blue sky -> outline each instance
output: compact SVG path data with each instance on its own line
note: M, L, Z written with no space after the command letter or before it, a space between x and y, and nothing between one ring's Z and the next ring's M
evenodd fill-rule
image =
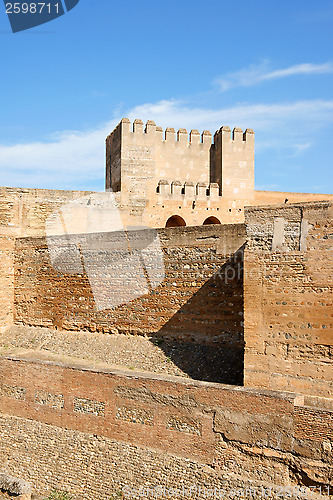
M104 190L104 139L122 117L152 119L163 127L208 129L213 132L223 125L253 128L256 134L256 189L333 193L332 129L333 125L333 2L326 0L319 2L305 0L285 1L193 1L80 0L78 6L64 16L40 27L16 34L11 33L9 23L2 3L0 14L0 37L2 44L0 139L0 185L44 188Z

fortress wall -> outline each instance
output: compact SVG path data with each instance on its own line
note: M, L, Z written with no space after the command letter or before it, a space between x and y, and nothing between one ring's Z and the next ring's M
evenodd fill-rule
M133 124L125 117L106 140L107 173L106 188L112 187L114 191L122 190L122 199L138 198L149 199L151 195L155 194L159 180L164 179L171 181L189 181L210 183L210 151L212 143L212 136L210 132L205 131L201 136L197 130L192 131L189 135L185 129L181 129L176 133L173 128L168 128L164 131L153 122L149 120L144 128L142 120L135 120Z
M154 246L159 240L161 261L152 262L150 284L154 283L164 266L165 277L159 286L149 292L146 279L139 274L143 268L139 257L132 254L133 262L123 270L122 263L129 257L116 255L115 247L128 248L123 232L73 236L71 241L77 253L65 255L63 273L52 266L46 240L42 238L24 238L16 240L15 289L15 322L27 325L53 327L68 330L88 330L109 333L157 334L162 337L197 342L217 342L232 346L243 347L243 307L242 252L234 255L245 243L245 226L236 224L222 226L182 227L153 231ZM107 299L114 296L122 298L123 304L111 309ZM68 240L59 238L55 246L68 252ZM70 270L74 261L80 266L82 257L85 269ZM134 286L140 296L132 301L129 294ZM141 232L133 233L131 238L139 237L136 241L145 243ZM81 256L77 248L83 248Z
M110 193L102 193L79 191L71 191L36 189L29 189L0 187L0 236L9 237L45 237L45 221L60 209L87 196L91 195L95 200L100 199L101 204L110 199ZM121 200L121 193L117 192L112 195L115 203L118 208L124 226L135 226L164 227L168 218L174 214L178 214L184 217L187 225L202 225L205 219L212 215L219 217L222 223L235 223L244 222L244 214L229 203L220 208L220 200L205 196L204 200L196 201L196 209L192 206L194 199L187 194L174 199L168 199L157 193L148 200L136 200L124 205ZM88 217L84 210L90 207L82 207L82 221ZM107 213L104 218L105 222L113 229Z
M236 496L233 488L255 488L256 496L275 498L278 491L287 486L296 487L313 486L324 491L329 487L332 455L332 407L324 408L319 398L314 406L305 406L303 397L295 395L164 377L149 378L139 373L119 372L69 365L24 356L0 358L0 461L3 472L31 482L38 493L45 493L47 488L56 487L66 490L78 500L96 498L107 500L126 486L132 489L142 487L193 488L189 498L204 498L198 487L221 490L219 498L230 499ZM318 498L313 490L310 498Z
M261 205L282 204L287 198L289 203L326 200L333 199L333 195L304 193L274 192L255 191L253 196L249 191L249 198L224 197L212 195L204 195L208 186L189 186L184 184L177 186L178 194L170 194L172 189L171 182L160 186L160 193L156 193L147 200L131 200L127 206L120 201L122 219L126 225L131 226L142 224L149 227L165 227L166 222L172 215L180 215L185 221L187 226L200 226L210 216L216 217L222 224L244 223L244 207ZM200 194L191 194L195 189L200 190ZM183 195L180 191L183 187L186 191ZM213 186L213 191L218 190ZM120 196L121 193L114 193Z
M0 314L0 330L13 324L14 318L14 265L15 243L14 238L0 236Z
M288 204L293 203L300 203L314 201L320 201L333 200L333 194L306 193L281 192L273 191L265 191L255 190L254 193L254 199L252 205L256 206L260 205L279 204L284 204L286 199Z
M130 211L122 211L122 218L129 221L129 225L133 224L133 214L140 214L141 221L149 227L165 227L166 221L173 215L179 215L185 220L186 225L197 226L202 225L205 220L210 216L214 216L223 224L227 224L244 223L244 208L249 206L283 204L287 198L288 204L292 203L314 201L319 201L333 199L333 195L304 193L276 192L254 191L254 196L249 192L249 198L242 199L234 197L209 196L197 195L191 197L190 194L168 195L171 188L170 183L162 186L161 193L151 197L144 205L140 202L137 207L137 213L135 211L133 202Z
M253 200L254 192L254 130L248 129L244 132L239 128L235 128L232 133L229 127L223 127L216 132L214 138L215 160L214 166L215 176L215 181L219 184L222 197L230 199L245 200Z
M214 194L206 197L206 187L202 188L199 195L193 193L193 189L197 192L197 186L186 186L184 181L185 194L174 195L156 192L147 200L138 199L132 200L127 204L121 198L121 193L117 192L113 195L121 214L123 224L129 226L142 225L150 227L165 227L166 220L173 215L180 215L185 219L186 225L202 225L206 218L213 216L217 217L222 224L244 223L244 205L253 205L252 199L229 199L214 195L217 188L213 187ZM0 236L9 237L45 237L45 222L49 216L60 208L67 204L89 195L98 196L101 200L109 198L109 193L98 193L82 191L70 191L0 187ZM283 203L286 198L291 202L333 199L333 195L328 195L255 191L255 204ZM171 191L171 183L166 187ZM210 183L206 183L207 189Z
M141 215L143 224L152 227L165 227L167 220L172 216L177 215L182 217L185 221L187 226L201 226L208 217L215 217L219 220L221 224L244 224L244 205L251 205L251 200L241 200L225 199L220 196L215 197L209 196L204 197L196 196L192 197L182 194L176 196L171 195L164 194L156 194L144 205L144 209L141 208ZM125 221L128 213L128 220L133 220L134 209L132 208L130 213L122 211ZM138 205L138 215L140 208ZM166 187L170 188L170 185Z
M244 300L245 316L245 385L300 392L304 394L332 397L333 317L333 263L332 259L333 241L333 202L310 202L298 204L267 207L247 208L246 219L248 239L248 248L245 253Z
M212 135L209 131L205 131L200 135L199 130L193 130L188 134L187 129L179 129L177 133L174 129L169 127L164 131L153 122L149 120L144 128L142 120L135 120L133 124L125 117L106 140L107 173L106 178L106 188L112 188L114 192L121 190L125 205L131 199L149 199L155 194L159 181L169 181L169 188L162 188L166 195L177 198L180 193L176 184L183 186L185 195L193 191L193 197L200 193L200 184L206 185L218 183L220 193L226 198L248 199L253 200L254 180L254 132L248 128L244 133L240 128L235 128L232 133L228 127L223 127L216 133L212 145ZM186 183L193 183L196 189L193 189Z
M62 206L67 203L85 196L93 193L92 192L37 189L26 189L20 188L0 187L0 235L12 237L31 236L36 237L45 236L45 222L49 215L56 211Z

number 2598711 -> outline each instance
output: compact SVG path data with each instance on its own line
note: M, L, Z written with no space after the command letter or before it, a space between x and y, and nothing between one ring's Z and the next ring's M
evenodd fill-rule
M47 3L6 3L6 14L36 14L47 13L51 14L51 12L59 13L59 3L53 3L55 4Z

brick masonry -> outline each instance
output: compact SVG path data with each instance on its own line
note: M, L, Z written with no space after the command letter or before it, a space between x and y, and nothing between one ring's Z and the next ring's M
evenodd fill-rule
M163 254L165 278L158 287L138 298L116 308L98 311L87 273L60 272L53 268L45 239L24 238L16 240L15 285L15 322L33 326L56 327L67 330L80 330L101 331L108 333L157 334L162 337L199 342L220 342L236 347L243 347L243 297L242 252L238 258L233 255L245 244L245 225L224 226L204 226L200 228L176 228L158 231ZM102 260L102 264L112 262L113 254L108 249L110 234L104 234L72 237L72 245L86 244L95 245L97 258ZM110 287L114 287L118 295L124 293L124 301L131 277L126 274L126 282L118 284L117 275L121 263L118 263L114 275L110 275ZM112 293L109 287L100 293ZM68 240L60 240L65 247ZM102 256L100 248L106 248ZM101 277L101 287L105 286Z
M157 485L177 488L194 486L227 489L222 498L232 498L232 488L261 487L273 486L273 490L287 485L298 488L311 485L323 488L330 484L332 469L332 422L333 408L326 408L324 400L316 399L316 406L309 406L310 401L294 394L251 389L165 377L148 377L142 374L107 370L99 370L56 362L47 362L27 356L1 358L0 385L2 389L0 399L0 459L5 473L29 481L39 494L52 487L59 487L72 493L77 500L92 498L107 500L125 487L134 488ZM17 397L17 387L24 389L25 398ZM193 492L192 498L203 498L203 493ZM42 395L50 404L40 404ZM8 386L16 389L8 392Z
M73 331L158 335L180 342L205 343L211 347L222 345L242 355L245 341L245 388L148 375L67 365L63 361L43 362L36 357L1 357L0 362L0 461L4 473L31 482L39 493L54 485L69 490L79 500L94 497L106 500L126 485L162 484L177 487L180 476L183 484L237 487L267 485L314 486L325 489L332 481L332 412L331 385L332 327L331 270L332 202L320 202L288 206L249 208L247 214L248 247L245 252L245 282L243 287L242 252L238 252L246 238L244 226L238 225L160 230L159 235L165 262L166 280L157 288L139 299L113 310L97 311L90 283L85 273L70 274L52 269L45 238L35 237L15 239L10 235L4 236L3 283L4 324L14 316L18 324L60 328L70 336ZM109 235L75 235L76 242L108 243ZM232 498L226 492L222 498Z
M123 487L160 486L193 488L191 498L207 496L197 488L217 488L225 499L243 496L231 488L257 487L256 496L276 498L281 486L315 486L324 493L332 482L332 257L332 202L314 202L321 199L333 199L330 195L254 191L254 148L252 131L220 129L212 145L210 133L193 131L188 142L187 131L167 129L164 140L162 130L149 121L145 132L141 121L135 121L132 132L126 119L107 145L107 182L117 193L106 193L0 188L0 332L13 324L50 327L50 346L54 329L59 329L71 346L73 331L86 333L133 334L206 347L212 369L237 373L227 381L236 384L243 383L243 360L245 344L245 387L232 386L69 364L55 355L53 362L39 359L38 354L0 357L0 476L28 481L39 494L54 486L68 491L78 500L116 496ZM164 227L170 216L182 217L184 223L201 226L210 217L232 225L178 228L158 231L167 276L160 285L144 292L136 274L127 276L140 297L128 302L128 290L114 281L99 290L101 297L97 300L95 286L104 264L112 262L109 241L119 243L124 235L111 234L109 211L125 226ZM72 220L76 235L71 237L71 250L65 249L69 239L59 237L55 242L62 252L62 270L52 265L47 245L45 225L52 213L59 225ZM100 251L102 265L94 268L88 280L81 249L91 254ZM125 301L115 309L96 307L116 291ZM277 203L287 200L283 206L247 208L244 227L244 206ZM245 279L243 284L243 248L246 238ZM226 381L220 375L209 380ZM116 208L108 207L111 197ZM264 489L274 484L272 493Z
M332 397L333 319L333 265L332 261L333 239L333 202L310 203L248 209L246 215L248 247L245 253L245 276L244 280L245 314L245 382L247 386L294 391L305 394Z

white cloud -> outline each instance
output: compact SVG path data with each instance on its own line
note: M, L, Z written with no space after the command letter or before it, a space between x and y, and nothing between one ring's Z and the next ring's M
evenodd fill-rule
M130 112L129 118L139 117L143 120L154 119L157 124L164 127L171 126L175 128L198 128L199 130L208 129L213 132L222 126L220 125L239 126L244 129L248 127L260 131L266 131L270 129L276 133L284 128L290 134L321 127L333 122L333 100L324 100L316 99L272 104L239 104L235 106L217 109L207 108L191 108L176 100L164 101L138 106Z
M253 128L262 139L256 142L256 150L278 148L280 153L290 157L300 154L311 146L314 132L331 126L333 121L333 100L308 100L271 104L240 104L235 106L216 109L208 108L192 108L178 100L165 100L154 103L149 103L135 107L127 113L130 119L139 118L145 121L151 119L163 127L171 126L175 128L196 128L200 130L209 129L212 133L223 125L246 127ZM93 130L85 132L73 131L65 131L53 135L48 142L36 142L24 144L0 145L0 173L2 180L1 184L11 186L41 187L71 189L96 189L97 181L102 191L104 187L105 153L105 139L121 118L120 115L117 119L111 120Z
M302 144L294 144L294 156L298 156L302 154L305 151L309 149L312 145L311 141L306 143Z
M0 145L0 170L2 178L8 179L6 185L18 185L17 179L22 187L35 185L52 187L52 182L58 186L67 188L72 185L80 185L104 177L104 146L106 137L117 123L117 119L88 132L68 131L56 133L46 142L38 142L8 145Z
M330 62L322 64L305 63L291 66L283 69L279 69L271 71L268 68L268 63L267 61L259 65L253 65L248 68L226 75L215 80L215 82L218 86L221 92L225 92L231 88L240 87L248 87L266 81L284 78L292 76L303 75L326 74L333 72L333 66Z

